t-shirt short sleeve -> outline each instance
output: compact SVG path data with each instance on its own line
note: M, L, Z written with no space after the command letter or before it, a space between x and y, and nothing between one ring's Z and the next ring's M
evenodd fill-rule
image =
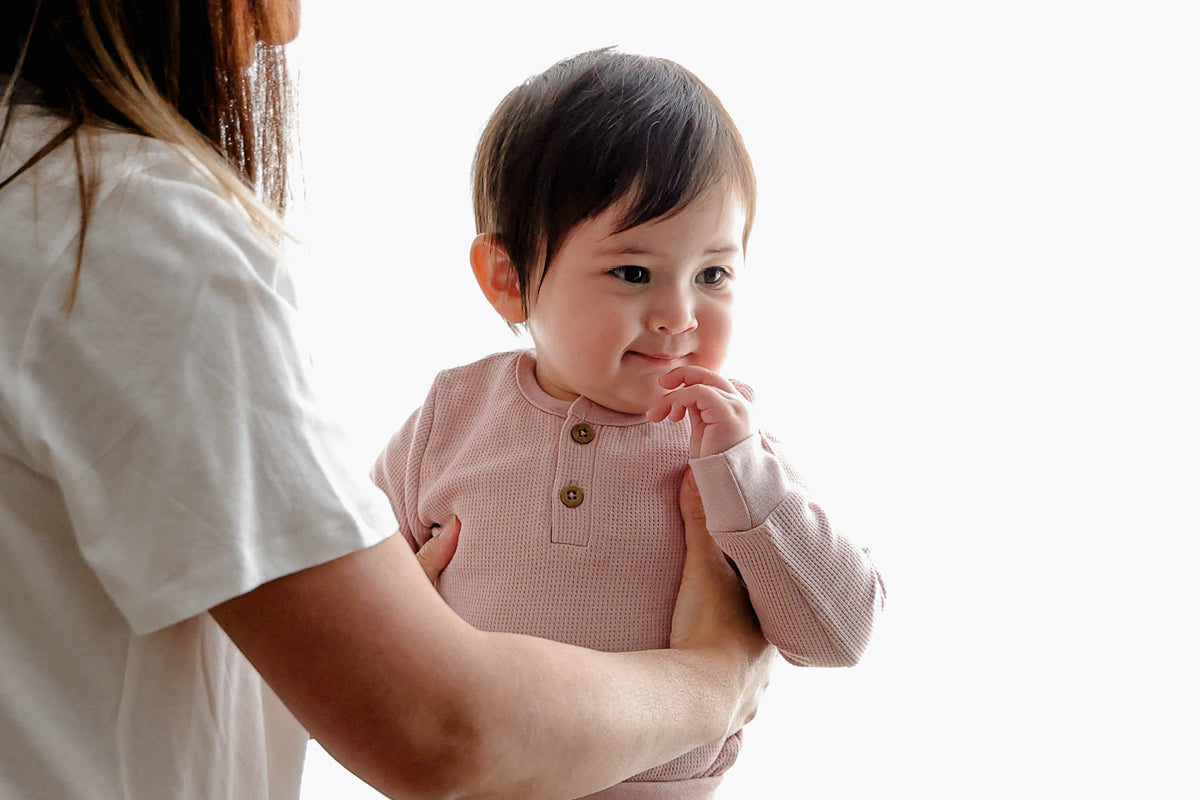
M143 634L188 617L276 578L378 542L395 528L385 498L348 459L344 435L317 399L279 257L191 166L177 157L163 158L105 187L91 220L76 301L68 314L60 306L74 261L75 241L62 254L35 307L19 367L22 435L38 469L61 487L80 551L135 631Z

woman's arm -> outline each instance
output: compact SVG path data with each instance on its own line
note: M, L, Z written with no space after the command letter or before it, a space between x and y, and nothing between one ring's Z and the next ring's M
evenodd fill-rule
M736 731L754 715L774 651L761 637L741 585L709 538L697 497L681 496L690 547L674 623L673 649L628 653L601 653L531 637L477 631L458 618L436 594L407 544L398 538L269 583L213 608L212 614L309 731L339 761L387 795L409 797L573 798L594 791Z

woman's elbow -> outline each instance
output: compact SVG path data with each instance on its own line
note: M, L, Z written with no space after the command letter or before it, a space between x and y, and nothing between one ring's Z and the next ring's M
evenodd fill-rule
M438 712L400 712L402 719L368 721L360 720L356 736L328 742L319 740L335 759L387 797L408 800L447 800L485 796L488 773L487 764L490 736L484 720L466 704L464 708L447 708L444 704Z

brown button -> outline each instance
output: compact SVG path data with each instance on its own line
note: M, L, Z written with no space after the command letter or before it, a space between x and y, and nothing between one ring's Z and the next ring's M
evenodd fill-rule
M568 485L561 490L560 495L560 499L563 504L570 508L574 508L582 504L584 497L584 493L581 488L573 485Z
M586 423L581 422L572 427L571 434L574 441L580 444L587 444L591 442L595 436L594 429Z

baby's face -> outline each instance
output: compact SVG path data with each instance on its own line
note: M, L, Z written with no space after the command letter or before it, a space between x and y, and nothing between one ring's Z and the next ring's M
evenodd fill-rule
M640 415L666 393L657 380L670 369L685 365L699 365L715 371L723 364L731 334L734 277L744 264L742 241L746 213L737 195L719 184L704 193L675 215L615 233L620 208L613 208L573 228L551 263L544 280L532 296L527 323L537 351L536 375L541 388L553 396L570 401L581 395L614 410Z

